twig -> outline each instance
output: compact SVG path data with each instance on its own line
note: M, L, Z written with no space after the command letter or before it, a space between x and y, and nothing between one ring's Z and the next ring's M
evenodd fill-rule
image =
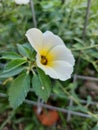
M87 3L86 13L84 25L82 37L84 41L85 40L87 27L89 15L90 12L91 0L88 0Z
M40 102L40 106L44 107L45 108L51 109L52 110L56 110L61 112L68 113L69 111L70 110L66 110L66 109L53 106L52 106L45 104L41 104ZM84 117L90 118L91 116L92 115L85 114L78 112L70 111L71 114ZM27 100L23 101L28 104L36 106L37 104L37 102L25 99Z
M74 51L78 51L85 50L98 47L98 45L93 45L91 46L84 47L73 49L70 50Z
M91 116L91 115L80 113L82 112L77 112L66 110L66 109L53 106L42 103L39 103L39 105L45 108L52 109L50 110L55 110L66 113L70 112L71 114L84 117L90 118ZM38 104L38 102L32 101L27 99L26 98L24 102L30 105L32 105L37 106ZM4 93L0 94L1 95L3 95L3 97L6 97L6 94L2 94Z
M81 79L88 80L98 81L98 78L88 76L76 75L75 75L77 79Z
M87 3L86 14L85 18L83 31L82 36L83 42L85 40L86 36L87 25L89 16L90 8L91 4L91 0L87 0ZM76 69L77 74L78 73L78 69L80 64L81 59L82 49L81 48L79 49L73 49L73 51L80 51L77 62ZM84 49L83 47L83 50L87 49L91 49L90 48L86 48Z
M40 103L44 103L42 102L40 97L38 97L37 106L37 114L40 114L42 110L42 106L40 106Z
M32 18L34 25L34 27L37 27L37 23L35 13L34 4L32 0L30 0L30 5L32 13Z
M69 112L68 111L67 120L69 122L71 118L71 113ZM71 98L69 104L70 107L73 106L73 100ZM76 75L74 75L73 79L73 83L77 82L76 81Z
M3 130L4 126L9 122L14 115L15 114L15 110L14 109L5 121L4 121L0 127L0 130Z

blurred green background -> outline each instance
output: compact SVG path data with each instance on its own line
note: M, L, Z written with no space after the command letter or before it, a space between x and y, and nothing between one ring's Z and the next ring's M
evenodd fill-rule
M33 3L34 1L35 14L37 23L37 27L43 31L49 30L60 36L64 41L67 47L71 49L75 57L76 61L76 63L74 73L82 74L83 75L88 76L98 77L98 22L98 0L92 0L91 3L90 11L85 39L84 41L83 38L83 31L85 19L87 4L87 0L34 0ZM17 48L16 47L17 42L18 43L20 44L27 43L27 40L25 36L25 32L30 28L34 27L34 23L32 21L32 14L31 9L29 4L25 5L18 5L13 1L15 0L1 0L0 3L0 54L7 51L8 50L12 51ZM74 116L76 117L72 117L70 123L67 123L66 119L66 115L59 113L60 117L60 121L56 126L58 127L54 127L48 128L50 127L44 127L37 119L33 111L32 107L25 104L22 105L22 106L17 109L17 114L12 117L11 123L7 123L7 127L9 127L9 130L57 130L57 129L64 130L96 130L98 129L98 127L96 127L97 121L93 119L88 119L80 117ZM9 114L11 110L6 99L1 98L0 101L0 123L2 124L3 122ZM60 102L59 105L61 107L65 106L65 101L67 105L67 101L65 99L61 99L58 98L54 99L56 102ZM67 85L68 90L71 90L70 83L68 80L65 84L66 87ZM0 91L6 92L6 86L1 85ZM97 105L96 108L91 108L91 110L97 114ZM5 61L0 60L1 64L7 62ZM79 85L83 84L82 80L81 82L80 80ZM19 124L24 126L20 129ZM54 91L58 91L60 96L60 92L58 89ZM97 100L98 99L98 95L96 95ZM33 97L34 101L35 97ZM30 97L32 97L31 94ZM1 114L4 113L6 114Z

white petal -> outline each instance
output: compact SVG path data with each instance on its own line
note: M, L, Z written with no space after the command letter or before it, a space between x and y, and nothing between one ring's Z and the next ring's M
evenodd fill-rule
M46 75L48 75L52 78L58 79L58 76L57 76L55 71L50 67L48 66L42 65L40 61L41 59L40 60L40 55L38 53L36 56L36 60L37 66L43 70L44 71Z
M73 71L73 66L70 64L64 61L54 61L54 65L53 69L56 73L57 76L58 74L58 79L62 80L63 81L64 81L70 78Z
M45 31L47 32L43 33L44 45L43 46L44 48L48 48L48 50L49 50L54 47L58 45L64 45L64 43L61 38L49 31Z
M74 65L74 63L75 61L73 56L70 50L64 45L59 45L55 47L49 51L48 55L52 54L54 56L53 60L55 61L59 61L62 60L67 62L73 65Z
M40 62L40 57L38 53L36 57L37 58L36 61L38 67L42 69L45 73L45 74L50 76L50 77L55 79L59 79L63 81L69 79L71 76L72 71L73 73L73 66L66 62L62 61L56 61L52 62L53 66L54 67L42 65Z
M41 31L39 29L35 28L33 28L29 29L26 33L27 34L25 34L28 39L28 40L33 48L38 52L42 49L43 45L43 35Z
M28 4L30 0L15 0L16 4Z

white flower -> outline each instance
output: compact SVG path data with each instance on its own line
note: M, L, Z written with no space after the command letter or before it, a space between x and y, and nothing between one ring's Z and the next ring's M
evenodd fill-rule
M30 0L15 0L15 3L18 4L28 4Z
M44 33L42 33L39 29L35 28L31 28L26 32L26 36L28 39L31 45L36 51L37 52L36 59L36 63L38 67L42 69L45 73L45 74L50 76L50 77L55 79L59 79L63 81L68 79L70 78L73 71L73 66L75 61L73 56L71 52L65 45L63 41L56 35L49 31L47 31Z

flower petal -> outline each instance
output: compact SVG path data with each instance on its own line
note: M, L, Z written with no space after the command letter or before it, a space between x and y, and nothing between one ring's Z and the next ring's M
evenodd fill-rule
M39 29L35 28L33 28L29 29L26 33L27 34L25 34L28 39L28 40L33 48L38 52L42 49L43 45L43 35L41 31Z
M73 66L75 61L73 56L70 50L64 45L59 45L50 50L47 56L48 58L50 54L51 55L53 56L52 60L54 61L58 61L62 60L71 64L72 64Z
M73 71L73 66L70 64L64 61L54 61L55 66L54 69L58 75L59 79L62 80L66 80L70 78Z
M15 0L16 4L28 4L30 0Z
M47 31L44 33L43 33L39 30L35 28L31 28L33 29L29 29L26 33L26 35L29 41L32 46L36 51L37 52L36 59L36 63L38 67L42 69L45 73L46 74L50 76L50 77L55 79L59 79L63 81L68 79L70 78L73 71L73 66L75 61L73 56L71 52L65 45L63 41L56 35L49 31ZM44 65L44 62L41 61L44 60L43 58L42 60L42 56L45 57L45 63Z
M49 50L58 45L64 45L64 43L61 38L49 31L45 31L47 32L43 33L44 44L43 47L48 49Z
M58 79L58 75L57 77L56 73L51 67L47 66L41 64L40 59L40 55L38 53L36 56L36 62L38 67L42 69L45 73L45 74L50 76L52 78Z
M38 67L42 69L45 73L45 74L50 76L50 77L55 79L59 79L63 81L69 79L71 76L72 71L73 73L73 66L70 64L64 61L54 61L52 62L53 66L52 67L50 66L46 66L41 64L40 60L40 56L38 53L36 57L37 58L36 61Z
M70 64L64 61L55 61L51 64L54 64L53 69L58 77L58 79L62 80L63 81L64 81L70 78L73 71L73 66Z

